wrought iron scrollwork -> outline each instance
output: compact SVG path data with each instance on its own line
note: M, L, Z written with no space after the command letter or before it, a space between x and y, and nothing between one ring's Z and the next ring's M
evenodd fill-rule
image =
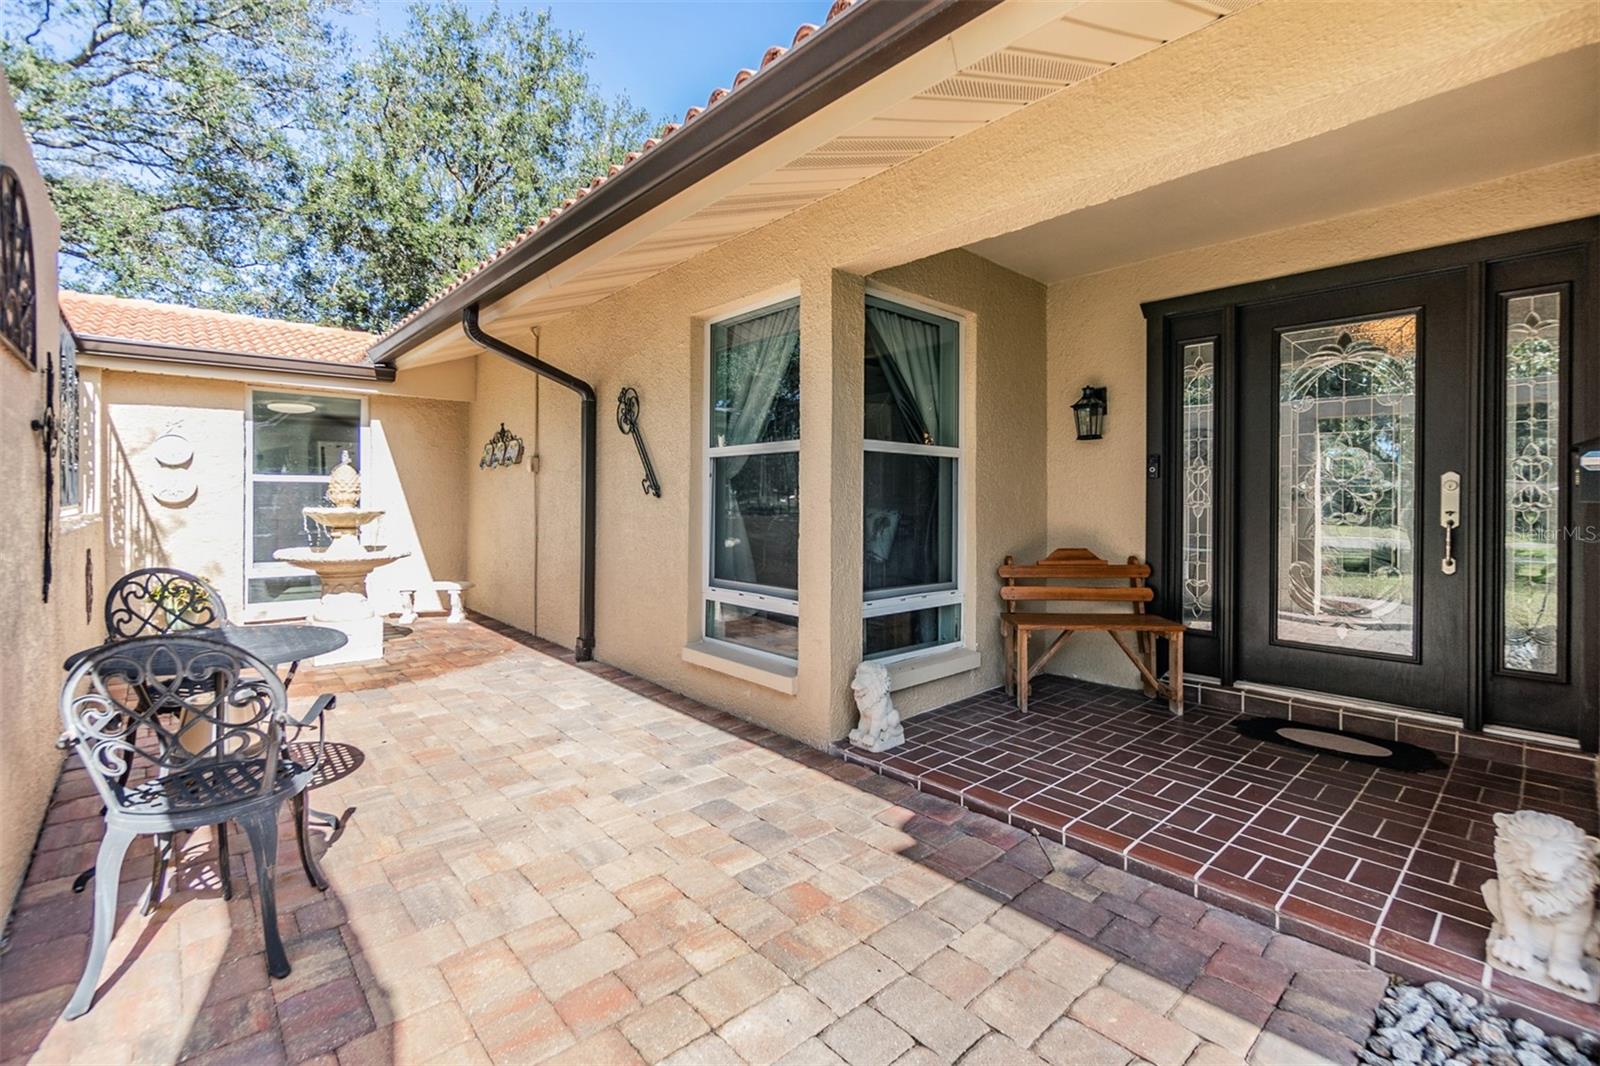
M637 448L644 473L641 484L644 493L657 497L661 497L661 489L638 423L640 403L637 391L631 387L624 387L619 393L617 403L617 425L621 432L632 437Z
M0 165L0 340L31 368L38 368L36 269L30 218L20 178L10 166Z

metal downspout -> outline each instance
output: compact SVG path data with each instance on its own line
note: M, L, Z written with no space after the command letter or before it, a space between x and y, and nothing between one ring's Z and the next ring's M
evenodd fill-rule
M596 540L597 420L596 392L590 384L500 339L485 333L479 324L479 305L474 303L462 310L462 328L467 338L479 346L577 393L581 402L581 508L579 632L574 652L575 661L591 661L594 653L594 614L596 559Z

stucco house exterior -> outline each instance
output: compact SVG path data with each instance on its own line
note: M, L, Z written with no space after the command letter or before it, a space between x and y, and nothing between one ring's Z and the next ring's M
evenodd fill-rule
M863 657L884 661L907 719L1003 683L998 563L1070 546L1151 562L1157 611L1189 623L1189 672L1203 687L1331 707L1459 751L1473 738L1593 754L1600 736L1600 475L1579 462L1600 429L1600 7L1566 0L1449 4L997 0L839 1L821 27L805 27L691 112L381 337L63 292L82 392L82 502L59 514L51 602L39 605L36 522L7 524L4 557L7 651L5 717L38 717L6 752L7 810L43 810L58 659L97 637L86 604L122 571L161 560L203 573L251 620L294 618L313 591L269 557L306 534L297 521L341 447L357 452L372 503L390 512L376 535L413 553L372 579L381 606L440 580L470 580L469 608L818 747L840 740L856 721L849 681ZM1073 640L1050 670L1130 689L1138 675L1107 641ZM57 319L48 202L24 168L40 246L41 351ZM10 358L3 430L8 454L33 450L21 414L38 404ZM632 389L660 494L649 492L636 443L612 424L621 390ZM1104 439L1078 441L1071 407L1087 385L1108 390ZM38 470L6 463L8 498L40 513ZM526 445L521 463L482 467L483 448L502 425ZM9 899L30 841L8 840L0 894ZM7 110L6 159L28 152Z

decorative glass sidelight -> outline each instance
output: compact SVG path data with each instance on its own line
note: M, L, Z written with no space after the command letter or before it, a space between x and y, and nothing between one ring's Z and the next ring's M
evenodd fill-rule
M1378 656L1411 657L1415 650L1415 526L1417 315L1406 313L1282 332L1279 343L1279 462L1275 639Z
M1192 630L1210 632L1213 628L1214 537L1213 508L1215 361L1215 341L1207 341L1185 344L1182 355L1182 440L1183 452L1182 493L1183 544L1182 622Z
M1560 440L1561 292L1551 291L1506 299L1503 530L1501 608L1503 669L1543 674L1556 674L1561 581L1558 537L1560 521Z

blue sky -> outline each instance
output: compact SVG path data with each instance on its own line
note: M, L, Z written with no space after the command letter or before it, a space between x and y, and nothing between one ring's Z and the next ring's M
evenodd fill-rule
M589 69L606 95L623 92L653 115L678 120L689 106L702 105L714 87L727 86L740 67L755 67L769 44L790 45L795 28L806 22L822 24L831 0L733 0L684 2L671 0L555 0L525 4L503 0L502 8L550 9L555 23L563 29L581 34L594 57ZM367 0L352 14L338 20L359 50L365 50L378 32L396 30L404 26L407 0ZM476 12L489 10L490 2L474 0L467 5Z

